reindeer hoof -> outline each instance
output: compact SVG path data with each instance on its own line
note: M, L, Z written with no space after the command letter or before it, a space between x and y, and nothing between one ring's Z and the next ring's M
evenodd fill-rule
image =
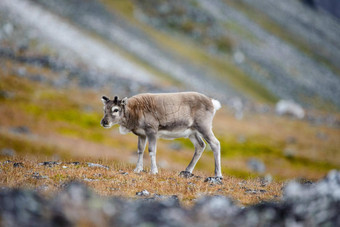
M181 171L179 175L180 177L189 178L194 176L194 174L193 174L188 171Z
M208 182L212 184L217 184L221 185L223 184L222 181L223 178L221 177L209 177L205 179L204 182Z
M151 170L151 172L150 173L154 175L158 174L158 170L157 169L155 170Z
M139 173L143 171L143 169L141 168L135 168L134 171L134 173Z

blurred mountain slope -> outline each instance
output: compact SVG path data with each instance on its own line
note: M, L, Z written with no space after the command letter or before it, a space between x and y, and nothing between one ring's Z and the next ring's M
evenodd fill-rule
M90 72L93 81L101 80L102 85L126 78L130 87L136 86L148 91L147 83L161 91L197 90L219 98L225 103L236 96L250 102L260 102L271 103L281 99L293 99L306 107L321 108L328 110L340 110L340 41L340 22L325 11L315 10L296 0L283 1L247 0L237 1L233 0L157 1L61 0L57 1L49 0L4 0L0 5L1 14L6 16L6 23L2 19L2 37L1 48L9 48L15 51L24 43L31 52L50 55L70 65ZM9 40L5 38L7 24L24 27L21 39L15 38ZM49 52L45 53L31 43L45 43ZM141 89L129 89L125 92L129 95L139 92Z

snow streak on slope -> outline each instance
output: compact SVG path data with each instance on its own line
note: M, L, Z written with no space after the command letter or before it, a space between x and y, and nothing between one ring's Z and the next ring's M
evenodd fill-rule
M132 79L136 81L150 83L157 83L157 79L152 75L137 65L133 63L118 53L113 51L106 46L98 42L94 39L84 32L35 4L24 0L2 0L0 3L0 8L11 13L23 23L38 30L40 35L49 42L57 49L62 48L70 50L80 58L83 62L89 66L94 66L94 69L99 70L105 73L111 73L121 77Z

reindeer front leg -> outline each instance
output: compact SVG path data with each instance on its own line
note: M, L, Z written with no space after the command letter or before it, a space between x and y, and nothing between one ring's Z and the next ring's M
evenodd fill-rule
M146 144L146 137L144 136L139 136L138 139L138 152L137 150L138 155L138 159L136 167L134 170L135 173L141 173L139 172L143 171L143 156Z
M148 134L147 138L148 140L148 146L149 154L151 158L151 174L157 174L158 172L157 166L156 163L156 147L157 139L156 134Z

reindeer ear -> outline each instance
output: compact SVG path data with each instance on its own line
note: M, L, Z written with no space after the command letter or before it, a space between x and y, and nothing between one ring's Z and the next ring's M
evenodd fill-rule
M104 105L105 104L109 101L109 98L105 96L102 96L102 99L101 99Z
M118 96L115 96L113 101L116 106L118 103Z
M126 97L121 100L121 105L125 106L128 102L128 98Z

